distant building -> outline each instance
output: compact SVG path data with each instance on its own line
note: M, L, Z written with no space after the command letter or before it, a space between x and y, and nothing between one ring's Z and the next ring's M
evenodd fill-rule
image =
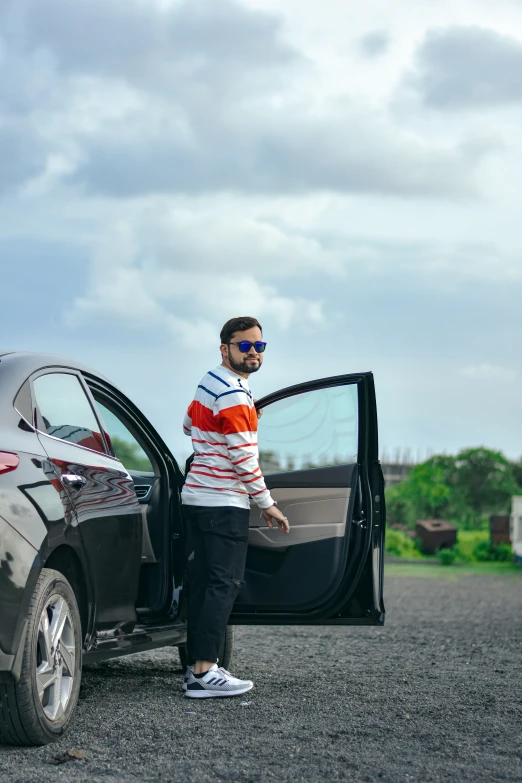
M414 463L396 462L383 462L381 465L383 471L385 482L385 486L388 487L395 485L403 481L407 478L410 471L414 466Z
M337 454L323 455L303 455L297 460L293 457L278 454L270 450L259 450L259 461L262 473L268 475L299 470L303 470L330 465L352 464L357 461L357 455L341 455ZM405 480L408 476L410 471L417 463L411 460L410 452L406 450L403 454L396 452L395 459L389 460L384 453L381 458L381 463L386 487L393 486Z
M510 535L513 554L515 561L522 565L522 496L513 496L512 501L512 512L510 518Z

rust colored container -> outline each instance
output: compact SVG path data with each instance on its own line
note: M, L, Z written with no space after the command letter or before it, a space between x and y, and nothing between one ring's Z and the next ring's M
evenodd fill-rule
M454 546L457 541L457 528L452 524L444 520L435 520L418 520L416 523L416 536L421 539L421 548L424 553L429 554L434 554L439 548L448 548Z
M490 532L491 542L496 544L501 543L510 543L510 519L508 515L494 515L490 517Z

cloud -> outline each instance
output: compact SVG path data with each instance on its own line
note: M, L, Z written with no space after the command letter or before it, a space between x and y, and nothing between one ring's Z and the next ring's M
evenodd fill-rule
M482 380L507 381L512 380L518 375L515 369L485 362L480 364L467 366L461 369L459 373L464 377L476 380Z
M279 230L254 223L227 227L232 236L227 238L222 226L217 221L204 223L190 214L167 211L160 221L147 210L137 228L126 222L118 222L103 238L92 260L86 291L75 299L64 315L65 326L74 329L113 327L123 331L129 336L145 332L195 348L202 343L213 344L217 328L235 312L254 312L259 319L267 318L284 331L297 321L304 323L304 329L320 326L324 319L322 299L299 296L285 279L298 273L298 259L303 258L302 273L311 265L311 241L283 236ZM294 259L277 271L283 256L293 250ZM328 257L316 247L315 267ZM162 230L156 233L161 222Z
M356 270L358 275L363 275L378 282L380 288L397 285L408 290L423 288L430 290L457 290L474 282L487 285L510 287L513 291L522 288L522 266L519 252L515 249L507 251L495 244L484 241L464 241L443 237L432 239L418 239L412 240L374 237L370 234L339 231L334 234L321 232L320 239L324 248L328 249L332 258L343 259L339 262L342 272L349 277Z
M140 0L107 0L73 4L60 0L43 3L32 0L8 0L0 12L2 58L16 88L5 81L0 87L7 122L24 128L24 147L11 153L6 187L15 187L33 178L42 191L62 181L90 195L102 194L117 198L162 193L198 194L213 193L301 194L312 191L396 195L402 197L465 197L475 194L475 172L489 148L468 142L436 144L364 102L337 98L326 101L311 89L312 64L286 40L283 18L271 12L246 8L231 0L181 0L166 7ZM376 32L366 45L379 46Z
M30 177L37 174L45 163L45 153L40 145L35 145L30 131L19 122L0 119L0 194L6 193L14 189Z
M389 46L390 41L388 32L381 30L376 30L368 33L359 39L359 49L362 55L368 58L374 58L385 53Z
M487 145L434 146L417 136L396 130L384 117L349 107L333 108L326 117L317 117L302 106L274 109L267 114L266 107L252 106L248 116L240 106L230 106L225 116L214 115L210 106L208 113L197 126L188 120L185 124L172 114L172 106L143 107L141 117L128 117L126 124L84 140L85 162L73 179L91 192L120 196L139 195L144 193L177 192L188 194L223 191L274 194L300 194L311 190L430 197L471 196L474 192L474 171L488 150Z
M163 6L153 0L91 0L87 3L72 3L67 0L46 0L45 6L37 0L10 0L10 19L16 18L22 24L29 49L44 47L55 57L59 69L67 73L73 72L127 80L138 87L177 95L198 85L200 89L211 87L224 88L232 82L235 89L249 90L255 82L256 91L267 80L277 77L276 70L305 58L283 38L281 19L277 14L246 8L234 0L182 0Z
M457 110L522 102L522 40L501 34L488 28L456 26L428 31L423 42L417 50L414 73L409 75L408 82L419 94L426 105L443 110Z

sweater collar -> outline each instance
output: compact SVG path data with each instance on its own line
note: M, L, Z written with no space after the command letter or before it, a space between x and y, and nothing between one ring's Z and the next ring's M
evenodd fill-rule
M227 380L233 380L240 386L248 390L249 390L249 385L248 380L239 375L239 374L220 364L215 368L213 372L220 375Z

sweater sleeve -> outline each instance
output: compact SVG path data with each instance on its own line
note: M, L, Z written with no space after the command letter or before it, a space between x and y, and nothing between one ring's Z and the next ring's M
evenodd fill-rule
M183 430L184 434L190 437L192 433L192 418L191 416L192 402L184 416L183 426Z
M220 430L225 439L230 460L236 474L247 490L250 496L261 509L269 508L274 502L266 485L259 465L257 443L257 413L254 407L250 407L246 398L247 392L242 389L238 389L218 395L214 403L214 414Z

